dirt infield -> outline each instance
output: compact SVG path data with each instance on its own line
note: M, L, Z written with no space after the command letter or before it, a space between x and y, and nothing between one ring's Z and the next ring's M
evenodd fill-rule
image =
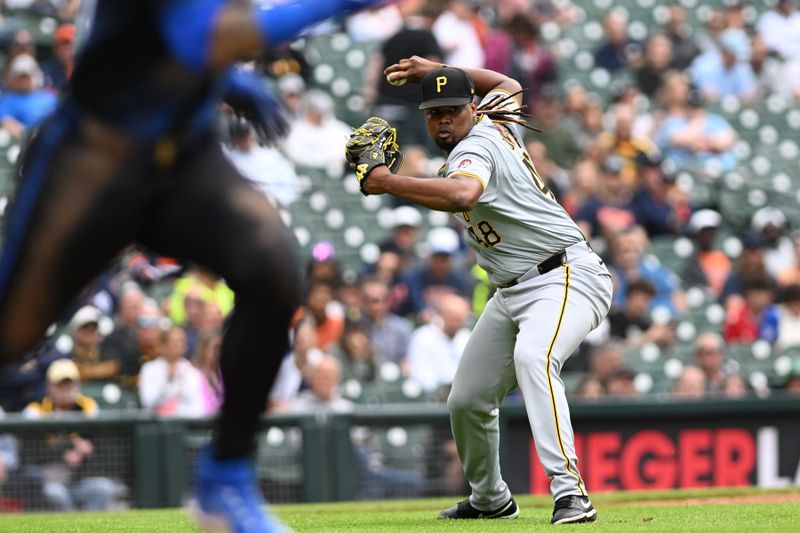
M620 503L619 506L686 506L716 504L765 504L788 503L800 504L800 492L795 493L748 494L741 495L717 496L702 498L672 499L654 500L645 500L641 501Z

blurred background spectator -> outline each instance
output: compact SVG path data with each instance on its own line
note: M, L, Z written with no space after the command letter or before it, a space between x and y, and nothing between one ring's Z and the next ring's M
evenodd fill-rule
M198 417L204 415L206 408L201 388L202 378L200 373L186 357L187 353L186 335L180 327L174 326L160 333L158 357L142 365L139 386L140 401L143 407L158 416Z

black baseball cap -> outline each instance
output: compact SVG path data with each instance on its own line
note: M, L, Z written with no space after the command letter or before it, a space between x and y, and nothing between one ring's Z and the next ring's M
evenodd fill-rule
M419 106L420 110L436 107L465 105L471 102L475 94L475 85L470 76L463 70L452 67L443 67L428 73L421 81L422 89L422 101Z

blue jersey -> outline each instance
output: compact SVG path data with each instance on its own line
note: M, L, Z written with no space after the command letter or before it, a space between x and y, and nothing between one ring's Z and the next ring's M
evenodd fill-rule
M73 75L70 84L70 91L81 107L105 122L140 140L156 139L166 134L178 135L201 134L212 128L216 103L222 95L223 75L206 71L193 71L184 65L172 54L160 28L161 9L174 0L97 0L88 35L79 50Z

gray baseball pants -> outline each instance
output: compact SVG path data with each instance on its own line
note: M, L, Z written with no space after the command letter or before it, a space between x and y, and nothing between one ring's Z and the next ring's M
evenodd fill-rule
M508 501L511 493L501 476L499 458L499 407L507 394L519 386L523 397L539 458L551 480L551 491L555 499L569 495L587 495L586 488L578 470L571 421L563 383L559 375L563 362L572 354L588 333L598 325L608 312L612 296L611 276L600 258L582 242L567 249L566 264L542 275L525 274L517 285L497 291L490 300L475 327L460 361L448 400L452 429L461 462L472 489L471 504L479 510L495 510Z

